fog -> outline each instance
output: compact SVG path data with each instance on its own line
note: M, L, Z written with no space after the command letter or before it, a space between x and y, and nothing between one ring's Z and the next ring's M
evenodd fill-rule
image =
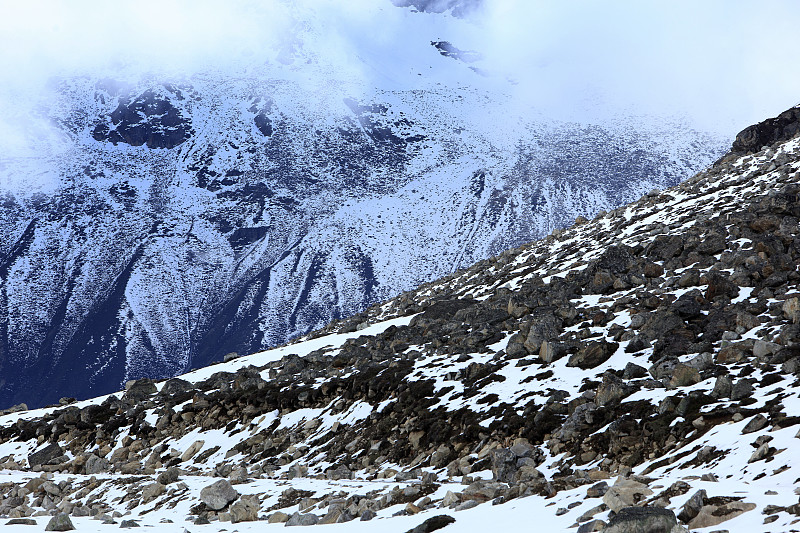
M796 67L796 51L800 49L800 4L793 0L766 0L756 3L742 0L670 1L579 1L561 2L526 0L392 0L396 3L457 9L458 23L443 24L441 37L484 55L480 67L499 79L512 79L513 104L509 108L513 114L533 108L555 116L579 120L585 116L609 117L619 113L662 115L676 113L691 117L699 127L729 133L800 103L800 71ZM122 81L140 78L187 76L207 70L227 70L238 76L248 76L248 66L279 59L282 50L303 45L295 40L304 32L304 17L314 17L321 34L308 52L318 63L330 63L340 75L358 78L369 85L371 78L358 54L365 39L381 40L387 49L403 50L407 45L407 17L412 7L397 7L389 0L296 0L156 1L118 2L75 0L69 2L0 0L0 143L3 155L31 153L31 137L46 136L47 119L35 117L38 104L47 96L48 80L61 76L110 76ZM445 21L446 14L416 13L421 20Z

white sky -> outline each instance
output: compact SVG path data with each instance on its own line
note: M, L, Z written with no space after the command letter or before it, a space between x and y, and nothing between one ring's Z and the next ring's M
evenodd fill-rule
M484 7L466 27L463 39L449 33L455 45L480 49L486 59L484 66L516 81L517 103L522 107L534 106L555 114L593 107L614 111L622 107L633 113L681 112L695 118L700 126L732 134L750 124L776 114L800 102L800 76L796 56L800 46L800 2L793 0L591 1L485 0ZM327 26L328 37L321 52L337 55L337 61L356 60L350 46L367 38L394 39L393 47L402 50L407 37L398 9L385 0L227 0L223 2L160 0L117 1L97 0L0 0L0 146L11 146L20 123L28 120L27 102L34 103L50 78L57 75L100 74L120 77L173 72L189 74L211 68L227 68L235 58L246 61L268 56L298 29L289 12L299 6L316 11ZM364 65L352 65L355 72Z

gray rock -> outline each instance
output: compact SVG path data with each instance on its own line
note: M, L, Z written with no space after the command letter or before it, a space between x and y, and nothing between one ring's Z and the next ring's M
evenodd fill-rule
M29 455L28 458L29 467L34 468L35 466L44 465L64 455L63 449L58 444L52 443L47 446L43 449Z
M5 525L37 525L36 520L29 518L15 518L8 521Z
M468 500L463 502L456 506L454 510L457 511L461 511L470 509L478 506L479 502L475 500Z
M374 511L370 509L366 509L366 510L362 512L360 519L362 521L369 521L375 518L377 515Z
M258 513L260 509L260 502L257 495L243 495L240 499L231 505L229 509L232 523L244 522L249 521L254 521L258 520Z
M452 516L446 515L438 515L425 520L424 522L412 529L407 531L407 533L429 533L443 528L457 521Z
M683 506L677 518L684 523L687 523L697 516L704 504L707 498L707 494L704 488L694 493Z
M619 345L614 342L603 341L593 341L579 350L579 351L570 357L567 366L570 367L577 367L586 370L593 368L601 364L610 358L617 349Z
M685 531L677 522L675 515L671 510L655 507L629 507L620 509L617 513L602 530L603 533L677 533Z
M166 492L166 487L162 484L158 482L147 485L143 489L141 495L141 503L144 504L148 503L154 500Z
M739 379L732 387L730 396L731 400L736 401L752 396L754 392L754 388L752 383L750 379Z
M86 475L92 475L109 471L109 461L94 454L90 454L87 458L84 467Z
M625 367L623 374L623 379L628 380L632 379L643 378L647 375L647 371L645 368L635 364L631 362L628 362Z
M590 533L598 531L603 531L606 524L603 520L595 519L590 521L583 524L578 528L577 533Z
M681 387L698 383L701 379L698 369L684 364L679 363L674 368L669 384L669 388L674 388Z
M752 433L758 431L762 429L767 425L768 421L764 415L759 413L752 418L745 426L742 431L743 434L747 434Z
M320 517L312 513L301 514L297 512L290 517L286 523L286 526L305 526L316 525L320 521Z
M134 520L123 520L120 524L120 528L127 528L142 527Z
M59 513L53 516L46 526L45 531L65 531L76 530L68 515L64 513Z
M178 468L174 467L170 467L165 471L159 474L156 480L163 485L168 485L179 480L179 477L181 472Z
M592 486L587 489L586 498L596 498L604 496L607 491L609 487L607 481L601 481Z
M730 376L726 375L722 375L717 377L714 387L710 395L716 398L721 398L730 397L733 385Z
M209 508L216 511L220 510L238 498L239 494L231 485L228 480L222 479L213 484L202 489L200 495L201 501Z

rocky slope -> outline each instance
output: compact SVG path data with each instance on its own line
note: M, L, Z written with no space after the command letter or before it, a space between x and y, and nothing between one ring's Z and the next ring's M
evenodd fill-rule
M363 521L379 520L383 531L474 530L489 527L515 527L534 519L544 530L623 531L660 530L791 531L800 516L797 494L800 390L800 140L787 125L773 119L741 133L734 150L709 169L673 188L649 193L636 202L574 225L397 297L283 347L232 360L165 381L134 380L119 394L40 410L11 412L0 417L1 514L42 524L53 514L67 513L81 530L126 520L178 531L190 522L246 531L265 526L326 524L345 530L369 527Z
M571 223L577 215L590 216L634 199L650 189L670 186L708 165L724 151L720 137L692 129L683 121L630 117L580 124L551 120L535 111L510 115L512 82L492 76L468 43L448 41L464 21L440 10L454 3L413 2L423 13L377 1L367 9L392 11L381 16L396 17L406 39L401 58L395 48L352 34L356 65L341 65L329 57L330 19L311 8L316 2L285 2L296 9L291 38L258 59L232 58L225 68L186 75L139 75L123 70L57 79L35 112L54 131L36 137L35 151L22 157L0 156L0 408L21 402L40 407L66 396L85 398L114 391L130 378L171 376L218 361L230 353L250 353L276 345L387 298Z

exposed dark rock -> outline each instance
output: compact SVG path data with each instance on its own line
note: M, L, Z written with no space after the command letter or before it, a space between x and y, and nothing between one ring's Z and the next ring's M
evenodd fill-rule
M603 533L677 533L682 530L678 526L675 514L670 510L657 507L628 507L620 509L603 530Z
M443 528L457 521L452 516L446 515L437 515L426 520L421 524L410 530L406 533L429 533Z
M737 135L732 147L732 151L747 153L758 152L764 147L783 140L787 140L800 133L800 106L785 111L776 117L746 128Z

